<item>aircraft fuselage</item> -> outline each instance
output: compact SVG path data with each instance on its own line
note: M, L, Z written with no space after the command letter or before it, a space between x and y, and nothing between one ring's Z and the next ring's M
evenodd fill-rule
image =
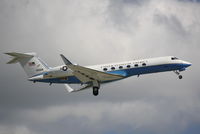
M90 66L85 66L88 68L104 72L111 74L121 75L125 78L136 75L138 76L140 75L154 73L170 71L183 71L188 67L192 64L191 63L181 60L180 60L173 56L169 56L165 57L162 57L146 59L136 60L123 62L115 63L105 64ZM82 83L81 81L74 76L72 70L68 69L65 64L61 66L55 67L50 69L50 71L41 73L29 78L29 80L37 82L57 83Z

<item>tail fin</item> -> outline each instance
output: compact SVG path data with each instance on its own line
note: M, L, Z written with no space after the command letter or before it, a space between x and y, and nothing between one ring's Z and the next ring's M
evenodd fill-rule
M50 68L38 57L37 57L35 53L20 53L13 52L9 53L4 53L13 57L14 58L10 60L7 64L13 64L19 62L28 76L29 77L31 77L35 75L43 72L48 70Z

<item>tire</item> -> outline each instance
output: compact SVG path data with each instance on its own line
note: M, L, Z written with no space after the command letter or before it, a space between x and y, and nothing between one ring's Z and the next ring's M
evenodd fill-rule
M182 79L182 75L177 76L180 78L178 79Z
M99 92L99 88L97 87L93 87L93 95L96 96L97 96Z

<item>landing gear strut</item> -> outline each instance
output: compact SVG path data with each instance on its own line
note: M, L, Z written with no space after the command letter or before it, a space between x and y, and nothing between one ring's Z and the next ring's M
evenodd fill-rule
M174 70L175 74L177 74L179 79L182 79L183 77L184 76L180 75L180 72L176 70L175 72Z

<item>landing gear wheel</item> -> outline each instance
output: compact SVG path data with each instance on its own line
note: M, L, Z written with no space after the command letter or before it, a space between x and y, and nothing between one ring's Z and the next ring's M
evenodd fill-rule
M180 76L180 72L177 70L173 71L176 73L174 74L177 74L179 79L182 79L183 78L181 74Z
M99 92L99 88L97 87L93 87L93 95L96 96L97 96Z

